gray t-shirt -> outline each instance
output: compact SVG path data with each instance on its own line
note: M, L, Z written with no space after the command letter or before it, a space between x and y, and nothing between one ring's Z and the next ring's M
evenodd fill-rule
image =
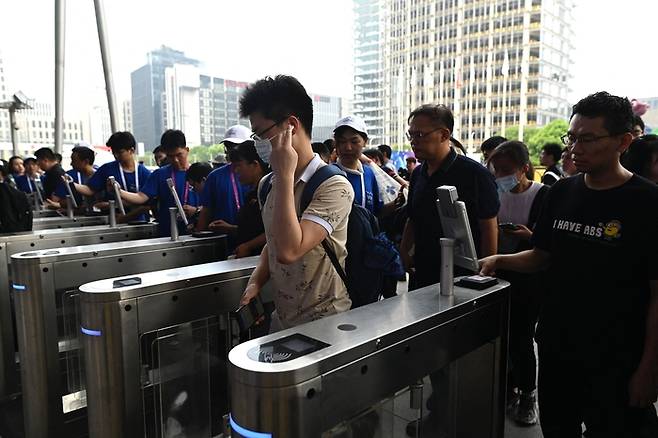
M508 192L500 194L500 201L501 205L498 215L498 219L499 223L510 223L528 226L528 222L531 208L535 198L543 184L533 181L530 187L523 192L519 193ZM501 231L499 234L499 245L498 252L502 254L515 253L521 240L517 237L513 236Z

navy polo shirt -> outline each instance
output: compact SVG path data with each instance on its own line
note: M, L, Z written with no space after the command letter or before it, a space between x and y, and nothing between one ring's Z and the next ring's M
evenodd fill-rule
M417 167L412 174L407 206L409 217L414 226L415 248L414 258L416 270L415 287L422 287L438 283L440 279L440 238L444 237L436 204L436 188L445 185L456 186L459 200L465 202L476 250L479 252L481 235L478 220L496 217L500 206L494 177L486 168L472 159L459 155L452 149L441 165L432 175L428 175L426 162Z
M200 205L209 209L211 214L210 221L223 220L231 224L236 224L238 212L244 202L245 195L251 187L242 185L233 171L233 165L226 165L212 171L207 178L200 201Z

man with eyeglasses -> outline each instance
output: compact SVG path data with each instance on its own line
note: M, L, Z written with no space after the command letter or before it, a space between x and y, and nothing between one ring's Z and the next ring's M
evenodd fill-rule
M264 200L259 190L259 197L263 205L261 209L267 244L262 251L258 265L252 274L241 300L242 305L259 295L266 282L271 281L274 293L275 311L272 315L272 331L288 328L350 309L351 304L346 287L327 254L332 250L339 263L344 266L347 251L346 247L348 218L354 198L354 190L344 175L334 174L318 184L308 205L302 210L301 199L306 184L315 184L314 175L327 165L311 148L311 135L313 116L313 103L302 85L294 77L279 75L274 78L268 77L250 85L240 99L240 114L250 119L256 151L262 160L269 163L272 169L271 187ZM261 179L260 190L265 185Z
M460 200L465 202L474 241L480 257L496 254L498 237L497 216L500 205L493 175L479 163L463 155L459 155L451 145L451 138L454 122L453 113L443 105L423 105L413 111L408 118L408 135L415 157L423 163L416 167L411 176L407 207L409 217L405 226L400 251L406 270L411 273L409 290L437 284L440 280L441 253L440 238L444 237L436 204L436 188L445 185L456 186ZM436 388L446 388L447 374L440 370L430 375L434 391L427 403L429 414L420 422L411 422L407 427L407 434L414 437L419 427L425 437L429 433L436 433L441 423L439 406L448 401L439 398ZM467 274L455 266L455 275Z
M544 300L536 336L539 349L539 370L538 389L541 426L545 438L581 437L581 424L585 423L589 437L658 437L658 422L653 404L656 400L658 364L658 186L624 169L619 159L632 142L633 116L631 105L627 99L600 92L584 98L573 107L569 130L563 140L570 150L579 175L558 181L550 190L533 234L533 249L513 255L497 255L481 260L482 274L489 275L500 269L531 273L548 268L549 291ZM570 282L561 282L559 273L571 272Z

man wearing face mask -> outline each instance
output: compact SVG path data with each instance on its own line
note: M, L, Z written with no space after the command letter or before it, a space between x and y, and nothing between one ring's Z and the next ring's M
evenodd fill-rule
M348 219L355 193L345 175L334 174L316 187L309 205L302 211L301 200L304 188L317 172L328 166L311 148L311 132L313 121L313 103L303 87L294 77L280 75L273 78L267 77L249 86L239 101L241 116L250 118L256 150L262 160L269 163L272 168L271 187L261 208L267 243L261 254L260 260L249 281L241 302L245 304L258 295L266 281L271 280L274 292L275 311L272 316L272 331L287 328L349 310L351 305L346 287L333 265L323 245L333 251L341 265L345 264ZM330 172L339 172L334 168Z

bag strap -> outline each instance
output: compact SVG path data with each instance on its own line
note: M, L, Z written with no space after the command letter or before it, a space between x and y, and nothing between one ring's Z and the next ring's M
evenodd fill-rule
M300 202L300 212L303 213L310 204L317 188L328 179L337 175L341 175L347 178L346 174L340 168L335 165L325 165L316 170L304 187Z
M261 211L263 207L271 190L272 186L271 181L273 174L271 171L270 173L263 177L258 194L258 198L260 203Z
M347 278L347 274L342 267L339 262L336 254L329 244L328 240L324 239L321 243L328 257L330 258L331 262L339 276L342 280L346 288L348 284Z

